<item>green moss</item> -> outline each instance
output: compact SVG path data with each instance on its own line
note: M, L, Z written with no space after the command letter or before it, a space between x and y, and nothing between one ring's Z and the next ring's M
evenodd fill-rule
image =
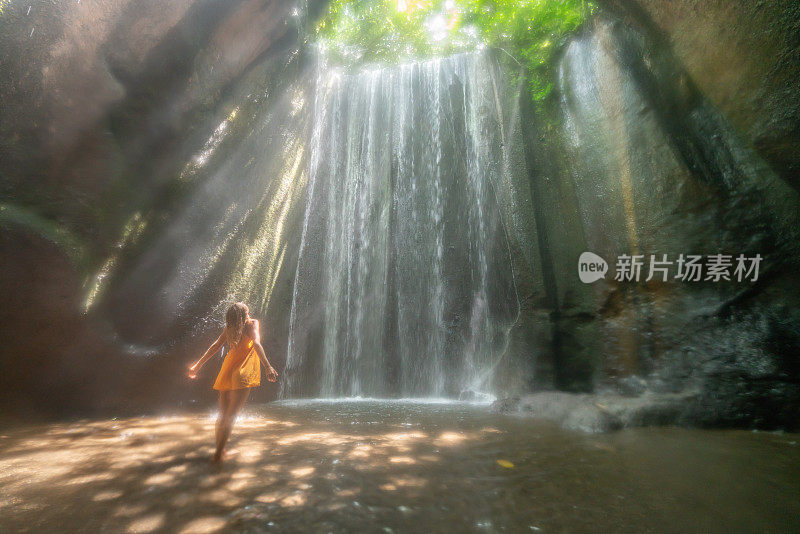
M8 225L21 227L53 243L60 248L81 273L87 272L87 266L91 264L93 259L85 242L62 225L40 215L31 209L9 203L0 203L0 225Z
M328 12L316 26L315 35L327 57L333 62L349 67L370 63L392 63L452 54L487 46L502 50L501 56L513 72L521 71L528 81L528 89L533 100L540 101L547 97L553 86L553 56L569 36L579 28L593 10L592 4L583 0L332 0Z

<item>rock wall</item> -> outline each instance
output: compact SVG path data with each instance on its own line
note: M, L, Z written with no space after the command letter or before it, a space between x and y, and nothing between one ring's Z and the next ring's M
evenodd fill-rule
M609 8L627 23L648 31L660 46L670 50L683 67L691 82L723 113L746 142L750 143L778 174L796 188L800 188L800 94L797 90L797 81L800 75L800 5L793 0L749 1L745 0L725 1L670 0L657 2L634 0L603 0L599 3Z
M542 347L539 385L572 391L667 392L698 391L697 402L687 404L684 420L712 424L797 425L799 349L795 308L798 298L798 194L739 135L717 107L689 82L679 63L653 36L602 14L567 47L560 62L558 101L537 110L529 110L528 156L535 211L542 235L539 240L547 299L539 309L549 310L552 321L551 339ZM738 255L763 257L758 281L709 280L706 272L697 282L675 280L679 255L729 255L733 264ZM609 262L610 274L591 285L578 280L578 258L583 251L594 251ZM620 255L642 255L643 265L639 282L614 280L615 264ZM664 254L672 262L667 280L658 275L646 282L651 255L662 261Z
M100 282L133 244L174 209L175 202L192 190L192 174L217 129L239 103L268 100L281 83L296 76L300 30L308 13L306 4L267 0L144 2L88 0L81 2L32 4L4 2L0 11L0 61L3 119L0 123L1 190L0 235L4 267L0 279L0 297L10 305L4 310L0 362L0 404L60 410L153 404L186 397L145 379L164 362L154 362L145 349L126 345L104 310L86 314ZM138 308L133 321L150 317L152 307ZM97 367L98 374L77 371ZM183 367L183 358L170 372ZM311 2L312 10L323 2Z

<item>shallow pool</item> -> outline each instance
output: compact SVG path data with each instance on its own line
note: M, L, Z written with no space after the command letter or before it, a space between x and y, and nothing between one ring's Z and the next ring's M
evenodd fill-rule
M235 427L231 445L239 454L220 468L210 462L215 415L208 413L35 425L0 430L0 532L29 531L209 532L224 531L401 532L587 532L785 531L800 530L800 436L793 434L653 428L627 430L601 436L569 432L551 424L491 413L487 405L433 401L339 400L282 402L248 408Z

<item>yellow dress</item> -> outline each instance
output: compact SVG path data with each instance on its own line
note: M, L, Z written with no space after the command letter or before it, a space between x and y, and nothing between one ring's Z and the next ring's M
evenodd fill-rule
M243 332L242 337L238 343L231 347L226 355L213 388L217 390L231 390L259 386L260 384L261 371L259 357L254 347L254 340Z

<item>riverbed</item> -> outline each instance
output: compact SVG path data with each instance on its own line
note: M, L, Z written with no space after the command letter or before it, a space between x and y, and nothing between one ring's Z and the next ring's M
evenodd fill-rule
M239 453L220 467L211 462L215 413L204 412L120 419L86 420L0 428L0 532L261 532L689 532L800 531L800 434L671 428L639 428L604 434L588 434L565 430L552 423L492 413L488 405L439 401L386 401L358 400L281 402L248 406L234 429L231 445Z

